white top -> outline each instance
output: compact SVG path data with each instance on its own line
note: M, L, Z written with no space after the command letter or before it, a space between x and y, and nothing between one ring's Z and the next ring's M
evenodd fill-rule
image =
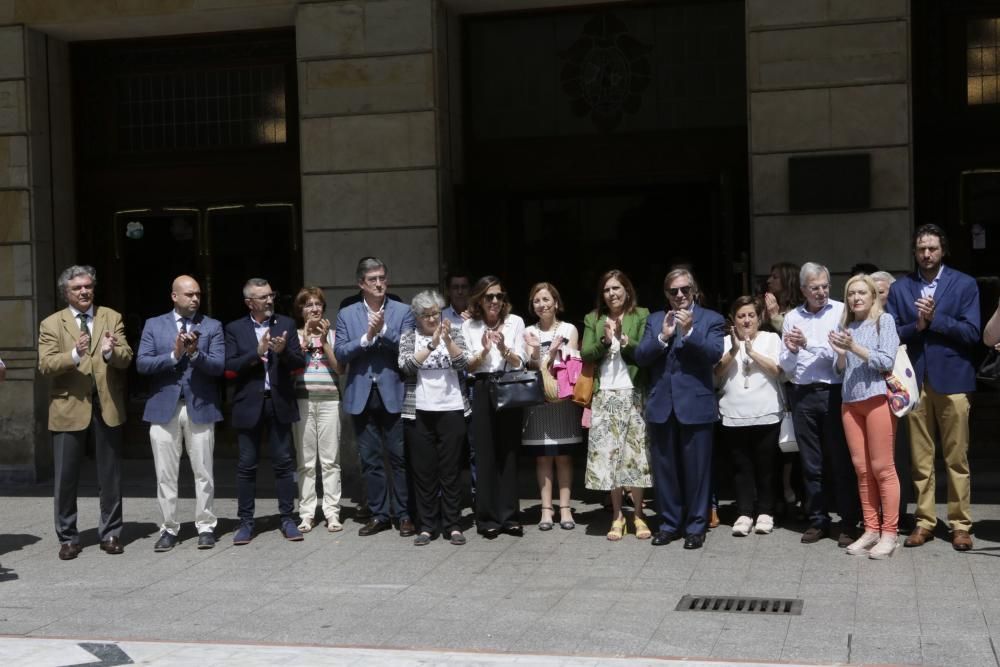
M620 352L621 347L620 342L617 338L612 338L611 344L606 355L600 365L599 387L601 391L608 390L628 390L633 389L633 384L629 375L627 365Z
M719 407L723 425L733 427L772 424L780 422L784 409L782 393L777 378L771 378L747 355L741 345L721 382L719 393ZM756 336L752 346L755 351L777 362L780 348L783 344L776 333L760 331ZM724 340L724 358L732 348L731 336L726 336Z
M524 323L522 318L511 313L506 318L501 329L506 346L512 349L521 360L521 366L527 357L523 337ZM470 355L477 356L483 351L482 336L488 328L481 319L471 319L462 322L462 333L465 338ZM475 368L474 373L485 373L505 370L505 364L497 345L494 344L479 366ZM507 370L518 367L506 363Z
M841 384L842 378L835 370L836 353L830 347L828 339L829 333L839 328L844 306L842 302L831 300L817 313L810 313L804 304L788 312L783 323L783 335L788 333L793 327L798 327L805 336L807 345L797 353L792 353L782 341L778 363L791 382L798 385L806 385L816 383Z
M575 328L570 322L560 322L555 328L547 331L542 331L536 323L524 329L526 334L530 333L535 335L538 339L540 344L540 354L543 358L549 351L557 335L565 339L562 345L559 349L559 355L574 356L579 356L578 351L574 348L570 347L571 334L575 333Z
M416 410L431 412L465 410L461 386L457 372L452 368L447 346L440 341L436 348L430 352L417 373L414 393ZM414 346L415 350L425 349L433 337L416 333Z

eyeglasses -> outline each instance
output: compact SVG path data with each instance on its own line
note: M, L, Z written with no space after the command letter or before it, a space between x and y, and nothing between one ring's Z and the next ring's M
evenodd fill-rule
M691 292L692 288L689 284L681 287L672 288L668 288L664 291L673 296L677 296L681 294L685 296L689 296Z
M247 297L253 300L260 301L265 301L277 299L279 295L276 291L268 294L256 296Z
M387 283L387 277L384 273L383 275L370 276L364 277L364 282L370 285L374 285L378 283Z
M506 292L501 292L499 293L490 293L484 294L483 299L487 301L504 301L506 298Z
M824 292L828 292L830 288L830 284L821 284L819 285L812 285L807 287L808 291L814 294Z
M423 313L419 317L426 320L433 320L439 318L441 314L440 310L435 312Z

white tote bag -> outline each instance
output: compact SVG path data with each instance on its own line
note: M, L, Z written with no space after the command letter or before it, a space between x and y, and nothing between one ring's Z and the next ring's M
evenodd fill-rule
M795 436L791 410L786 410L783 414L780 427L778 443L782 453L793 453L799 451Z

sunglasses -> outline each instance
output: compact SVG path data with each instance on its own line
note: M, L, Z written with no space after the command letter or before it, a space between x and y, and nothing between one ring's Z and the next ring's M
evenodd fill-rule
M664 291L673 296L677 296L681 294L685 296L689 296L691 292L692 288L690 285L688 285L679 287L675 288L668 288Z
M506 298L506 292L501 292L499 293L492 293L484 294L483 299L487 301L504 301Z

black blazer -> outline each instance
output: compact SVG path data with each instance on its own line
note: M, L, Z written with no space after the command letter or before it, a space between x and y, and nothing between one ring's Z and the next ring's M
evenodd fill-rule
M265 371L269 377L272 402L278 422L289 424L300 420L294 388L293 372L305 367L305 358L299 343L295 322L286 316L272 315L270 323L270 333L273 338L286 334L287 343L283 352L277 355L269 351L265 362L257 354L258 343L252 319L248 315L226 324L225 331L226 358L225 365L226 377L234 382L235 388L232 405L232 426L237 429L250 429L258 424L262 411L265 387Z

